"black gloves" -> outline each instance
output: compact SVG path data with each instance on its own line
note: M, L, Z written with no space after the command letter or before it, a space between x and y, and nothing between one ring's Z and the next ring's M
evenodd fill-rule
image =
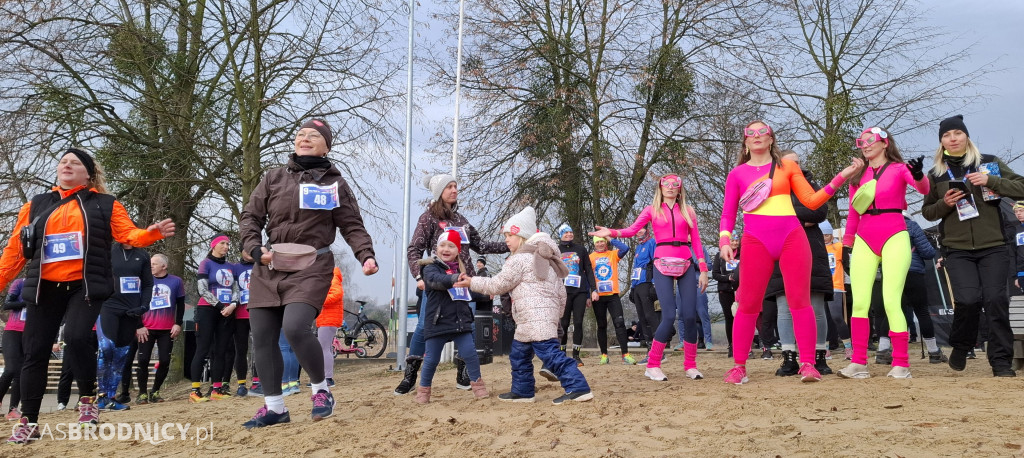
M125 312L125 315L130 318L139 318L148 311L148 307L143 306L139 307L133 308Z
M920 181L924 177L923 170L923 155L908 161L907 162L908 167L915 181Z

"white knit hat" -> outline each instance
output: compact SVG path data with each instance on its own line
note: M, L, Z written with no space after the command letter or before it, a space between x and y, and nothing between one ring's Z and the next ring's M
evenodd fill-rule
M520 212L514 215L501 227L501 234L508 233L521 236L526 240L538 231L536 221L536 214L533 207L527 206Z
M448 185L450 183L457 182L454 176L447 174L440 174L428 178L424 180L424 185L431 191L432 197L432 201L437 201L441 196L444 190Z

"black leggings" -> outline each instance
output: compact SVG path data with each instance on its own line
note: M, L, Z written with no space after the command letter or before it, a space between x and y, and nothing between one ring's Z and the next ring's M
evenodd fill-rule
M279 334L283 332L300 365L309 375L311 384L324 382L324 360L322 350L312 328L314 322L319 312L317 308L309 304L301 303L290 303L279 307L263 307L250 309L250 323L252 331L255 364L261 378L272 381L281 381L284 370L283 358L278 344ZM276 396L281 395L280 383L263 384L265 396Z
M21 376L22 412L31 424L38 422L39 409L46 389L47 371L53 344L63 321L65 325L64 337L66 344L64 359L70 359L70 366L82 396L92 396L96 395L97 349L97 339L92 329L100 312L100 304L87 301L81 281L59 283L41 280L38 292L38 305L29 305L22 341L25 356Z
M190 369L192 382L202 382L202 370L205 358L210 357L210 378L212 382L219 382L219 375L223 373L227 348L231 338L230 328L235 320L231 317L224 317L214 306L196 306L195 311L197 329L196 350L192 360Z
M602 354L607 354L607 349L608 345L607 338L607 314L611 313L613 324L622 354L624 355L628 353L627 344L627 334L624 322L621 300L617 294L613 294L608 296L601 296L597 301L592 304L594 311L597 324L598 340L599 346Z
M248 356L249 346L250 324L249 319L236 319L234 321L234 327L232 331L233 341L233 345L229 345L226 357L233 361L233 367L238 380L246 380L247 376L249 363ZM224 382L231 382L231 365L226 364L223 379Z
M921 337L926 339L935 338L934 326L928 307L924 273L908 272L903 295L903 306L906 311L908 307L912 309L920 327Z
M649 343L653 340L654 334L660 323L660 317L654 309L654 302L657 298L654 286L652 282L638 283L631 291L630 295L637 312L645 342Z
M728 342L730 347L732 346L732 332L734 317L732 309L732 305L735 301L735 291L719 291L719 300L725 320L725 328Z
M170 336L170 330L149 330L149 336L147 341L138 345L138 361L136 374L138 386L141 393L148 393L148 378L149 374L148 369L151 360L154 344L158 349L158 359L159 365L156 372L153 391L159 391L169 371L172 351L173 341Z
M566 302L565 309L560 321L562 332L560 339L560 344L564 346L567 344L568 336L568 330L571 316L573 325L573 342L575 346L581 346L583 338L583 327L584 315L586 308L586 303L589 298L589 293L582 291L567 297Z
M9 410L18 406L21 397L20 388L20 373L23 361L22 340L22 331L4 330L2 338L3 352L5 369L0 379L0 403L10 388L11 394L9 405ZM10 313L20 313L20 310L14 310Z

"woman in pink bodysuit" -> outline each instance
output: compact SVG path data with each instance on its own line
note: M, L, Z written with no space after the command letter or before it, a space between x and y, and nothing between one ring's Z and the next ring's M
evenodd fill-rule
M851 182L849 215L842 245L852 248L850 263L851 290L853 294L852 318L850 323L853 351L851 363L837 374L845 378L869 378L870 374L866 365L867 346L870 333L868 314L877 267L882 265L882 297L890 328L889 337L892 343L892 369L887 375L896 378L910 378L908 354L908 327L902 309L902 295L911 260L911 245L902 211L906 209L906 189L909 185L922 194L927 194L930 188L928 178L924 175L921 157L905 163L894 141L886 130L876 127L865 129L856 141L869 168ZM870 204L860 212L855 209L856 201L870 195L856 196L859 190L875 179L874 197Z
M737 165L728 175L720 227L720 254L725 261L733 260L733 252L729 243L742 197L764 180L770 180L770 193L759 205L749 204L744 206L744 231L741 241L743 261L740 266L740 288L737 294L738 309L735 316L733 333L735 366L724 377L726 383L741 384L748 382L745 365L765 290L773 270L775 262L779 262L792 315L801 364L798 372L804 382L820 381L821 375L813 366L816 335L815 319L810 303L810 287L811 253L808 241L792 205L791 192L809 209L816 209L825 203L843 183L863 166L863 161L858 158L816 193L793 161L781 160L772 127L761 121L754 121L744 128L744 148Z

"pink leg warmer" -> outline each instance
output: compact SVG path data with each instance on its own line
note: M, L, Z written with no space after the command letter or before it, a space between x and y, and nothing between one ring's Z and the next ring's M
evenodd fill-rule
M649 368L660 368L666 343L655 340L654 339L651 343L651 347L648 353L648 359L646 367Z
M870 332L870 326L869 319L865 317L851 317L851 337L853 350L853 354L851 358L851 362L856 364L867 365L867 349Z
M695 369L696 365L697 344L695 343L684 342L684 370Z
M734 361L736 365L745 365L751 345L759 312L751 313L744 313L738 311L735 316L733 329L733 349Z
M815 348L817 337L817 328L813 308L809 305L798 309L790 308L794 329L794 333L797 343L800 363L807 363L814 364L815 360Z
M909 348L909 332L900 332L898 333L890 331L889 334L892 346L892 366L897 367L909 367L908 346Z

